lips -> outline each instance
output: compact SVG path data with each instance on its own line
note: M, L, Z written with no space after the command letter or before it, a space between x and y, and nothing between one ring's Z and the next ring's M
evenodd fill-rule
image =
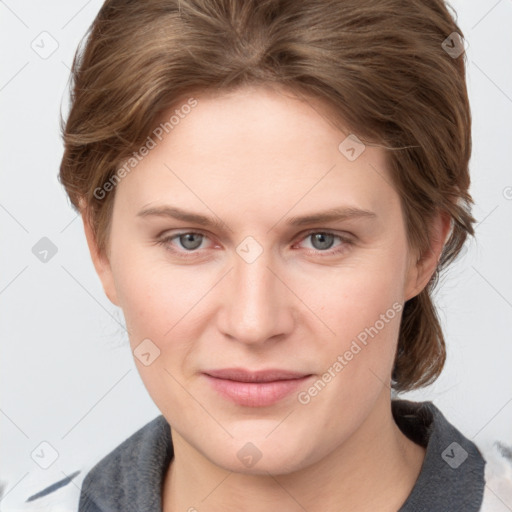
M305 377L307 374L298 372L276 369L272 369L255 371L251 371L239 368L228 368L230 369L212 370L204 372L209 376L221 379L241 382L256 383L261 383L285 380L297 379Z
M208 370L204 375L213 389L219 393L222 397L242 406L251 407L261 407L273 405L283 399L304 384L312 375L300 372L278 369L252 371L240 368L230 368L217 370Z

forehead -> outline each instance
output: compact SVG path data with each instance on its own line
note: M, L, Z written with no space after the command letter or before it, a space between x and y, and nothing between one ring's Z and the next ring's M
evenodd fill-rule
M195 107L180 109L179 102L159 119L160 127L174 116L172 127L156 144L119 185L117 191L134 207L140 208L149 204L169 202L183 206L193 204L206 213L205 206L211 204L221 208L231 205L234 211L243 211L261 214L262 205L283 213L296 205L304 212L320 206L333 207L345 204L376 211L398 200L397 194L392 188L384 149L352 143L349 132L334 126L325 113L326 105L317 99L294 96L292 92L261 87L247 87L233 92L221 94L194 94ZM356 159L347 157L346 148L354 145Z

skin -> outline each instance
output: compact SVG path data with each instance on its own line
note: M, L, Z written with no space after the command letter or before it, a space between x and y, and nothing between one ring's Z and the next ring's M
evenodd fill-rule
M337 148L348 134L328 122L319 99L302 100L288 91L259 86L220 95L195 94L198 104L117 186L109 239L106 253L99 252L84 210L83 220L92 258L108 298L123 310L133 350L148 337L161 353L148 367L134 358L147 391L172 427L175 456L166 474L162 493L164 510L232 511L294 510L323 511L396 511L409 495L419 474L425 451L402 434L391 417L390 381L401 316L397 313L309 403L301 404L293 393L272 406L251 408L232 403L215 392L200 372L209 369L240 367L251 369L281 368L313 374L312 380L301 389L307 391L350 346L353 340L396 304L402 305L425 287L435 269L449 229L449 218L439 214L433 223L431 250L422 256L408 246L400 199L392 186L384 149L368 146L355 161L349 161ZM373 211L377 216L286 226L288 219L345 205ZM137 215L142 209L173 206L221 219L224 229L158 215ZM250 264L236 250L247 236L253 237L264 251ZM261 460L247 468L236 455L249 441L260 451ZM335 237L316 242L310 230L348 237L351 244ZM204 234L187 243L174 235L188 232Z

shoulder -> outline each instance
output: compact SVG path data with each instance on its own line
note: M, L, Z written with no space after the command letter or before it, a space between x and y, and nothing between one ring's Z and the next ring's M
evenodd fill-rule
M145 464L153 459L156 453L160 453L169 448L170 426L161 414L149 422L129 437L103 458L89 471L84 480L84 486L90 486L93 482L97 486L109 486L117 484L126 479L128 475L137 470L142 471Z
M157 510L160 498L162 478L173 456L173 451L170 426L161 414L132 435L101 460L88 472L82 484L80 495L79 508L80 512L91 512L111 510Z
M3 512L67 512L79 510L84 495L90 487L96 489L104 486L121 489L123 484L122 479L127 473L126 469L132 466L136 468L139 460L144 460L150 457L155 444L164 435L168 432L169 426L163 416L158 416L130 436L99 461L90 462L70 471L64 471L60 468L54 468L50 471L27 473L18 483L0 482L0 496ZM5 495L2 500L2 489Z
M485 469L485 484L483 501L481 509L482 512L510 512L512 505L512 445L507 445L499 441L484 441L476 444L486 462Z
M414 441L426 448L425 460L416 484L403 509L404 511L427 510L444 510L449 503L449 510L456 510L488 512L512 512L512 445L489 438L476 441L468 438L452 424L432 402L413 402L405 400L400 400L393 403L393 415L402 432Z

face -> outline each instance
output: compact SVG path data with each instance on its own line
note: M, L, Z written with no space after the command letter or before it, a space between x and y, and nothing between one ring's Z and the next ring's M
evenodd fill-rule
M347 133L335 128L322 114L322 106L317 100L302 101L288 92L253 86L220 96L196 95L197 105L117 184L107 255L93 257L107 294L124 312L137 367L148 392L170 424L177 439L215 465L237 472L281 474L309 466L345 443L369 419L382 396L389 400L389 383L396 348L402 305L425 285L415 265L417 256L408 248L400 198L392 186L383 149L346 142Z

